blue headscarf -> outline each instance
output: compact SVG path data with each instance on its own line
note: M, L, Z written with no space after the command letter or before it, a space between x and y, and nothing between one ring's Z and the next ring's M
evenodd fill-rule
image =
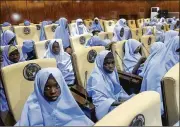
M156 35L155 33L156 37L156 42L161 41L159 42L164 42L164 30L161 29L163 25L165 27L162 23L157 23L156 26Z
M105 46L110 43L111 42L109 42L102 40L101 39L101 38L95 35L96 36L92 36L88 41L86 45L87 46Z
M59 42L57 41L54 39L55 40L51 40L48 46L48 48L46 52L45 53L44 57L47 58L55 58L56 60L57 66L62 73L65 80L68 85L70 85L74 84L75 79L74 74L73 68L72 65L71 58L69 54L65 52L64 51L62 44L63 43L59 43L60 49L60 51L58 55L55 55L52 51L52 47L55 42Z
M165 18L163 17L162 16L159 22L159 23L163 23L161 24L166 25L167 24Z
M81 19L77 19L76 21L76 25L73 29L72 32L72 36L80 35L83 34L88 33L88 31L85 25L83 24L80 25L81 21L82 22L84 21Z
M173 30L170 30L166 32L165 33L164 45L165 43L166 45L172 41L172 37L173 38L176 36L178 36L178 32Z
M154 18L149 22L149 26L155 26L158 22L156 17L152 17Z
M2 25L2 27L10 26L12 25L8 22L4 22Z
M23 42L22 51L23 55L26 60L31 60L34 56L35 58L34 47L34 41L32 40L26 40Z
M94 31L94 30L103 31L103 29L100 23L98 18L96 17L93 22L91 26L91 30ZM98 20L98 24L95 23L95 20Z
M5 46L3 50L3 63L2 67L9 66L7 65L16 64L14 63L13 62L9 60L9 55L8 57L9 52L8 54L10 46L12 46L14 45L7 45L9 46ZM20 58L18 62L22 62L25 61L25 60L23 56L16 46L14 46L19 52L20 54Z
M151 27L147 27L146 31L147 32L143 34L146 35L152 35L153 33L152 32L152 28Z
M139 52L135 54L134 52L137 48L137 47L141 46L141 43L138 41L134 39L129 39L125 44L125 52L124 56L123 61L126 67L124 67L124 70L127 72L132 73L133 70L135 65L136 65L141 57L142 57L140 53Z
M122 19L118 20L115 26L113 33L114 35L112 40L116 42L118 41L127 40L131 38L131 32L129 27L128 27L125 19ZM123 27L124 31L124 34L121 38L120 33L120 32Z
M24 22L24 26L30 26L31 25L30 21L26 20Z
M11 30L8 30L4 31L1 35L1 41L0 45L3 46L9 45L9 43L12 39L16 37L16 36ZM16 45L15 39L14 42L11 43L14 45Z
M93 103L95 106L96 116L98 119L98 120L102 118L104 116L110 111L112 106L110 105L115 101L119 101L124 99L126 100L130 98L132 96L130 96L125 92L120 84L119 79L119 78L116 67L112 73L109 73L105 72L103 68L104 60L106 56L110 51L105 50L103 51L102 51L97 55L95 63L95 67L90 76L87 83L87 91L89 96L92 97Z
M9 109L6 96L5 97L4 89L2 85L2 83L0 80L0 113L1 111L4 112L9 110Z
M40 36L40 41L46 40L45 29L44 31L44 26L48 25L48 21L44 21L41 23Z
M91 126L94 124L91 120L87 118L78 105L74 99L60 71L56 68L46 68L39 71L36 76L34 84L34 91L28 98L24 106L24 108L22 112L21 117L19 121L16 125L17 126ZM44 91L45 85L48 79L48 78L51 74L55 79L60 87L61 91L61 93L57 100L54 102L48 102L44 97Z
M56 28L55 33L55 39L61 39L63 44L63 47L64 49L70 46L70 38L68 30L68 26L66 29L67 21L67 19L65 18L60 18L59 21L59 26Z
M167 71L168 71L165 66L167 56L163 55L167 52L167 49L164 43L160 42L156 42L154 43L153 43L150 50L150 54L145 63L144 66L143 70L139 75L143 77L143 80L141 86L141 92L146 91L156 91L160 94L161 98L161 114L163 114L164 110L162 100L161 84L161 80Z

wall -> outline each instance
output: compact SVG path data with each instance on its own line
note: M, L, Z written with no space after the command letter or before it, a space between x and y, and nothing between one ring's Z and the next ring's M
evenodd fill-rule
M130 19L143 17L145 18L150 17L150 8L154 6L158 6L162 9L166 9L171 12L178 12L179 10L179 1L162 1L158 0L154 1L146 0L116 0L112 1L108 0L104 1L100 0L80 0L80 2L73 0L65 0L47 1L38 0L40 1L26 0L23 1L21 0L12 1L8 0L1 0L0 5L1 3L0 16L0 23L5 22L3 21L8 21L14 24L17 24L24 21L25 19L29 19L30 21L34 23L38 23L43 20L51 19L52 20L56 20L63 16L70 20L76 19L80 17L81 18L85 19L90 18L92 18L96 16L100 18L107 19L117 18L120 16L118 15L122 15L129 16L126 18ZM11 15L15 12L21 14L22 18L20 22L15 22L11 20Z

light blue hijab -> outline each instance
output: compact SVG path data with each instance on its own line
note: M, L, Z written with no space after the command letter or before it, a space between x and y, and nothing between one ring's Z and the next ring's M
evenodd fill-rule
M176 36L178 36L178 32L173 30L168 30L170 31L165 32L165 36L164 43L166 45L172 41L172 37L173 38Z
M5 30L1 35L1 41L0 46L4 46L9 45L9 42L15 37L17 36L10 30ZM16 45L16 43L14 40L13 45Z
M55 42L59 42L57 41L54 39L55 40L51 40L48 46L48 48L46 52L45 53L44 57L47 58L55 58L56 60L57 66L62 73L65 80L68 85L70 85L74 84L75 78L73 69L70 55L68 53L64 52L64 50L62 44L63 43L59 43L60 49L60 53L57 55L55 55L52 51L52 47Z
M12 25L8 22L4 22L2 25L2 27L10 26Z
M113 72L109 74L110 73L105 72L103 68L104 60L106 56L110 51L106 50L105 50L103 51L102 51L97 55L95 63L95 67L90 76L87 83L87 91L89 96L92 97L93 103L95 106L96 116L98 119L99 120L109 112L110 112L112 108L111 104L115 101L119 101L124 99L126 100L130 98L132 96L130 96L125 92L120 84L119 79L119 78L116 67Z
M46 40L45 29L44 31L44 26L48 25L48 21L44 21L41 23L40 36L40 41Z
M59 26L56 28L55 33L55 39L61 39L63 44L63 47L64 49L70 46L70 38L68 30L68 26L66 29L67 21L67 19L65 18L60 18L59 21Z
M110 42L103 40L101 40L101 38L95 35L96 36L92 36L88 41L86 45L87 46L105 46L111 42L109 41Z
M96 17L93 22L91 28L92 31L97 30L99 31L103 31L103 29L100 23L98 18ZM98 20L98 24L95 23L95 20Z
M164 42L164 32L165 34L164 30L161 29L163 25L163 24L159 22L159 23L156 24L156 42L160 42L158 41L163 42ZM164 25L164 27L165 27L165 26Z
M158 22L156 17L152 17L154 18L149 22L149 26L155 26Z
M21 117L16 126L91 126L94 124L91 120L87 118L78 105L74 99L60 71L56 68L46 68L39 71L36 76L34 84L34 91L28 98L24 106L24 108L22 112ZM52 74L55 79L60 87L61 91L61 93L57 100L54 102L48 102L44 97L44 91L45 85L48 79L48 77Z
M144 65L143 71L139 74L139 75L143 77L143 80L141 86L141 92L146 91L156 91L160 94L161 98L161 113L162 115L164 111L162 99L161 84L161 80L167 71L168 71L165 66L166 61L167 57L166 55L167 49L164 43L160 42L157 42L153 43L150 50L150 54L147 59Z
M124 67L125 71L131 73L132 73L133 70L135 65L136 65L141 57L142 57L140 53L136 53L135 55L134 51L138 48L137 47L141 46L141 43L138 41L134 39L129 39L125 44L125 52L124 56L123 61L126 67ZM141 69L140 67L139 69Z
M148 28L147 26L146 33L143 34L146 35L152 35L153 33L152 34L152 30L149 26Z
M0 113L1 111L4 112L9 110L9 109L6 96L5 97L4 89L2 85L2 83L0 80Z
M24 26L30 26L31 25L30 21L26 20L24 22Z

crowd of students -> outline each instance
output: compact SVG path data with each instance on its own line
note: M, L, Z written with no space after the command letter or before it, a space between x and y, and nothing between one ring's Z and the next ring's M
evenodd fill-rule
M98 18L95 18L90 29L86 28L82 19L76 19L76 25L71 35L68 28L68 22L66 18L61 18L55 23L59 24L55 31L54 39L52 39L48 45L47 51L44 54L44 58L56 58L57 68L48 68L40 70L37 74L34 83L34 90L25 103L20 119L15 126L73 126L71 125L91 126L94 124L82 111L74 99L68 87L69 86L75 83L75 76L71 58L72 51L70 43L70 37L87 33L92 31L93 35L89 40L85 48L89 46L106 46L112 42L115 43L121 43L120 41L125 40L125 53L123 58L123 62L126 66L125 70L126 72L141 76L143 78L140 92L147 91L157 91L161 96L161 113L163 116L164 110L162 102L161 80L168 70L172 68L175 64L179 62L180 45L179 44L179 33L173 30L178 29L177 23L178 19L172 18L170 23L165 21L162 17L159 22L154 17L149 23L145 22L142 27L147 26L156 26L156 42L151 45L150 54L147 58L143 57L140 52L142 45L138 40L132 39L130 28L128 27L125 19L118 20L114 28L113 36L112 40L103 40L98 37L98 33L104 31L100 23ZM115 64L115 59L111 51L107 50L103 50L97 56L95 62L95 66L87 82L87 89L88 94L92 99L93 103L95 106L96 116L99 121L102 118L120 104L134 96L136 94L128 95L122 87L119 78ZM34 41L30 40L24 40L21 53L16 46L16 34L9 30L5 30L1 35L1 46L4 46L1 52L3 59L1 59L1 67L6 67L6 66L27 60L37 59L34 50ZM9 110L7 102L2 85L0 82L0 110L3 111ZM51 24L53 22L43 21L41 24L40 40L46 40L44 29L44 26ZM171 24L171 30L165 32L163 28L166 23ZM152 30L148 28L144 35L148 35L152 34ZM30 25L30 21L25 21L24 25ZM11 25L10 23L4 22L3 26ZM62 43L58 43L57 39L61 39Z

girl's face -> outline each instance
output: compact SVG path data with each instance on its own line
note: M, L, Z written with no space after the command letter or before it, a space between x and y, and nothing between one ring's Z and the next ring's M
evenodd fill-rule
M57 55L57 53L58 55L60 51L60 47L58 42L55 42L52 47L52 52Z

